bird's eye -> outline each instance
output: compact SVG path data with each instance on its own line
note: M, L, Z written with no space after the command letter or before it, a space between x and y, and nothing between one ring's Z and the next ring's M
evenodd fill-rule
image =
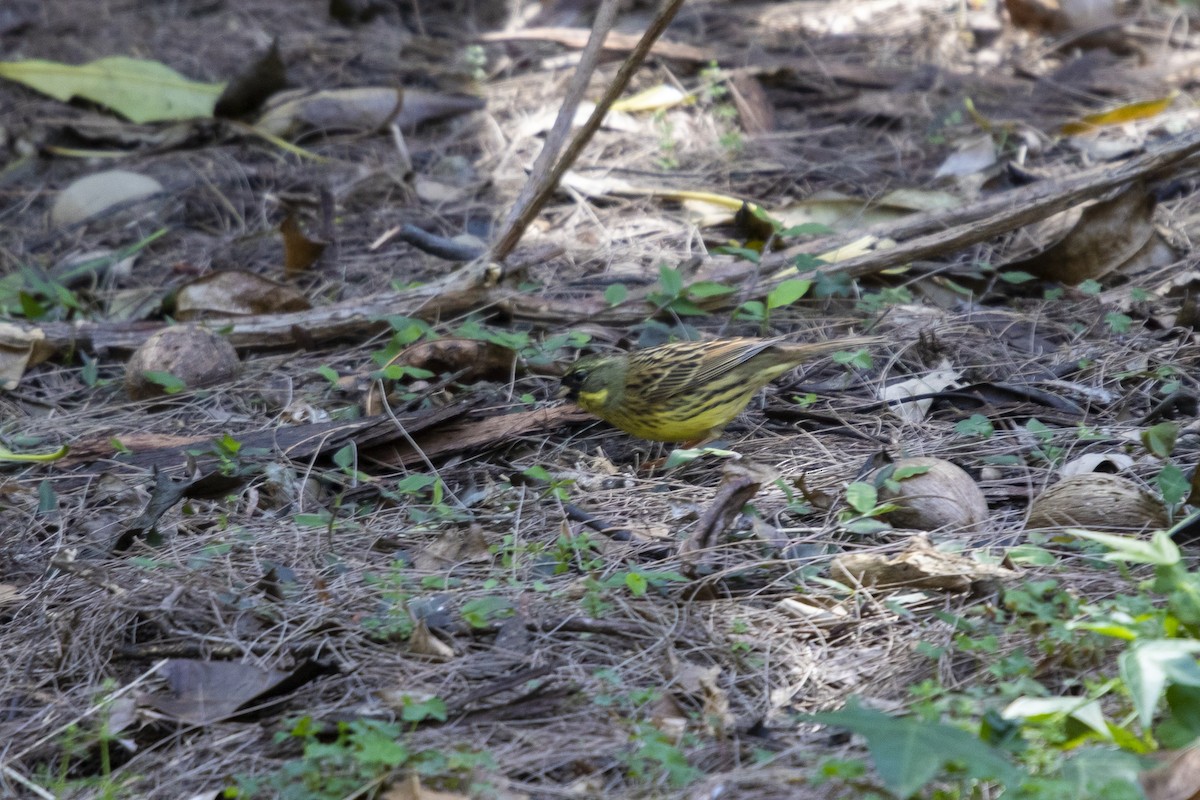
M588 376L587 370L583 369L577 369L566 376L565 381L571 385L576 386L581 386Z

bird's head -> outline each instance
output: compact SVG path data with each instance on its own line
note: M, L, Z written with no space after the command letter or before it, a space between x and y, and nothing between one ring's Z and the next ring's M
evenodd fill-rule
M582 357L568 367L561 380L561 388L556 396L574 401L587 410L601 409L620 401L622 397L624 389L628 358L622 355L606 356L597 355Z

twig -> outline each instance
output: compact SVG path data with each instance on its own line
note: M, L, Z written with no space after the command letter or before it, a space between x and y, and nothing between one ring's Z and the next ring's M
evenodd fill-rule
M624 63L589 118L579 130L553 168L547 167L551 142L549 136L526 186L516 204L503 233L492 250L492 260L502 261L515 247L525 231L555 190L562 176L573 164L599 127L610 107L625 89L632 76L641 65L652 46L673 19L685 0L669 0L650 25ZM580 67L576 74L576 82L586 85L586 77L579 79L585 67L590 75L612 21L602 31L599 26L606 14L615 14L615 3L607 0L598 12L592 35L581 57ZM555 129L566 119L569 128L579 97L572 101L570 93L556 121Z
M499 261L507 256L544 203L543 192L553 171L553 167L569 134L579 104L582 100L592 74L595 70L607 35L615 21L618 0L603 0L597 12L589 38L580 55L580 59L554 123L532 168L531 173L505 222L505 227L493 252L493 259Z

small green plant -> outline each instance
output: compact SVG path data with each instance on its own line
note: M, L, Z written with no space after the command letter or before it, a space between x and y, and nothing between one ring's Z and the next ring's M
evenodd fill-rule
M870 315L878 314L893 306L908 304L913 302L913 295L907 287L901 286L897 287L885 287L876 292L864 293L856 304L856 308L865 314Z
M380 490L383 496L404 506L406 514L413 525L426 528L450 522L462 522L471 519L471 512L461 505L447 488L439 476L425 473L413 473L396 482L394 487Z
M472 43L464 48L461 56L463 64L468 68L473 81L482 82L487 79L487 58L486 51L482 45Z
M736 123L738 115L737 107L730 101L730 92L726 84L725 72L714 61L700 71L700 77L703 82L699 95L700 103L710 108L719 132L718 143L731 157L741 153L744 147L744 143L741 132Z
M768 294L765 302L754 300L743 301L735 313L735 319L749 319L758 321L764 334L769 326L771 310L789 306L795 303L807 294L813 285L813 280L792 278L785 280L772 289Z
M1133 321L1132 317L1120 312L1110 312L1105 315L1105 322L1113 333L1128 333L1132 326Z
M1169 511L1173 513L1190 497L1192 489L1191 483L1181 468L1171 461L1171 456L1174 450L1179 433L1178 426L1169 422L1155 424L1141 433L1142 444L1150 454L1164 462L1155 480L1163 499Z
M892 503L879 503L878 487L871 483L857 481L847 485L846 500L849 509L840 512L838 519L842 528L852 533L866 535L889 529L890 525L879 518L899 507Z
M991 421L987 416L980 414L974 414L964 420L960 420L955 426L955 432L963 436L977 437L983 439L987 439L994 435L995 429Z
M660 169L667 171L678 169L679 165L678 154L678 147L675 137L674 125L668 118L664 110L654 112L653 123L659 135L658 141L659 155L656 161Z
M482 628L490 625L493 621L509 617L515 613L512 602L505 597L494 595L472 599L462 606L460 613L464 620L473 628Z
M647 299L656 307L651 316L667 311L679 316L700 316L706 313L698 304L708 298L732 293L735 288L709 281L700 281L686 286L681 271L663 264L659 269L659 288L648 295Z
M1031 450L1031 454L1038 459L1052 465L1060 463L1065 456L1066 452L1065 448L1055 444L1055 433L1037 418L1030 418L1027 422L1025 428L1027 432L1033 436L1037 443Z
M629 777L643 781L654 781L664 774L672 788L681 788L702 777L703 773L689 764L680 744L693 747L696 743L694 734L684 733L679 743L649 722L640 722L635 725L630 737L631 743L630 749L623 757Z
M453 787L468 786L470 770L477 768L494 768L495 762L489 753L461 748L449 751L411 749L401 724L368 719L341 721L332 730L305 716L291 724L289 729L275 734L276 743L282 746L301 744L301 755L286 762L277 771L265 776L238 776L233 785L225 789L222 796L228 800L254 800L270 798L289 800L338 800L349 797L371 796L401 769L410 769L424 776L440 776ZM405 697L401 714L402 721L414 725L428 719L446 720L445 703L436 697L418 701Z
M395 561L384 574L364 573L362 582L376 591L378 599L375 611L364 618L362 623L364 628L372 638L381 641L405 640L411 636L414 626L414 619L408 607L408 603L412 596L412 590L407 573L407 565L401 561Z
M82 793L100 800L117 800L127 795L127 787L140 777L130 774L118 777L114 775L113 748L118 739L117 733L111 729L112 701L102 701L97 706L92 726L86 721L69 724L60 734L58 764L46 764L36 770L38 782L47 787L56 796L76 795ZM101 692L108 696L115 688L115 683L107 679L101 686ZM90 769L95 774L87 774Z
M212 440L209 447L187 450L188 454L197 457L214 457L217 462L217 468L221 475L236 476L251 474L257 471L258 467L249 460L269 455L269 449L262 447L245 447L241 441L226 433L220 437Z

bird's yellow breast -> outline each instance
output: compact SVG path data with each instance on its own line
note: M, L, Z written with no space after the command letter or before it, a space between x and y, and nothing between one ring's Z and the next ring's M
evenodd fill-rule
M750 385L740 387L717 398L712 398L714 402L690 404L664 403L657 408L644 410L630 407L623 402L606 407L608 392L605 388L595 392L580 392L577 402L582 408L626 432L643 439L666 442L685 442L705 439L712 433L721 429L742 411L759 387Z

